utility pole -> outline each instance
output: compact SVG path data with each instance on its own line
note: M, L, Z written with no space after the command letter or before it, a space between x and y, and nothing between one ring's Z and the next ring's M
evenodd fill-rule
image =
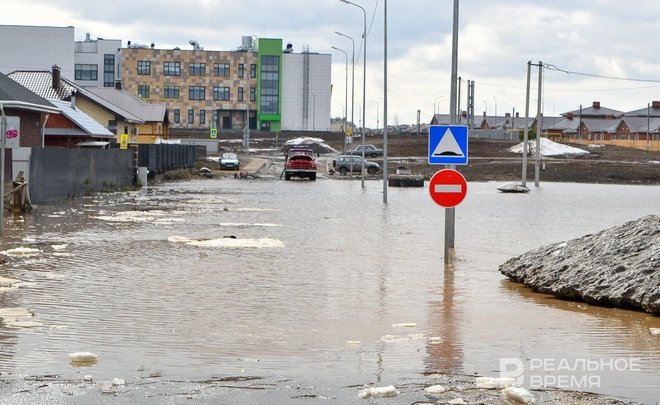
M540 173L541 145L540 140L542 132L542 113L541 109L542 103L542 78L543 64L540 60L538 66L539 67L538 84L537 111L537 123L536 146L535 173L535 186L539 187Z
M4 232L4 191L5 169L5 154L6 144L7 118L5 114L4 108L2 104L0 104L0 135L1 139L0 156L0 236L2 236Z
M523 152L522 175L522 186L526 188L527 172L527 159L528 149L529 127L529 112L530 90L531 63L531 61L528 61L527 66L526 98L525 107L525 118L523 144Z
M458 34L459 12L459 0L454 0L453 5L453 24L452 47L452 57L450 89L450 121L451 125L455 125L457 121L456 116L457 88L458 52ZM455 208L445 208L445 233L444 256L444 262L446 266L450 261L450 251L455 247ZM456 165L447 165L447 168L455 169Z
M383 203L387 205L388 189L388 145L387 122L387 116L388 106L387 102L388 98L388 76L387 53L388 49L387 36L387 0L385 0L384 3L384 95L383 99L384 101L383 120L384 124L383 129Z

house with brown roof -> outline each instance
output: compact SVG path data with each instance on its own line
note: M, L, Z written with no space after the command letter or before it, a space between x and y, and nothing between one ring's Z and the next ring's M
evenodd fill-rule
M0 111L7 123L6 131L7 135L6 148L29 147L43 147L44 141L43 126L49 116L54 116L60 113L58 107L12 80L0 72Z
M166 139L169 135L169 126L168 111L164 103L147 103L130 93L117 87L98 87L96 88L86 88L87 91L121 108L122 110L129 111L142 120L142 124L137 124L137 131L136 138L130 142L141 144L153 143L158 139Z
M81 110L116 135L123 133L137 135L137 125L145 122L134 114L119 107L96 95L87 89L81 87L61 76L58 66L53 66L52 71L14 71L7 76L45 99L54 100L69 101L77 108Z

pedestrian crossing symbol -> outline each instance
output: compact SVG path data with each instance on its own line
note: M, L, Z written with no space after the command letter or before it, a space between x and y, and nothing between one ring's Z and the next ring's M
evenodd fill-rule
M438 125L434 125L429 128L429 144L428 164L434 164L457 165L466 165L468 160L468 130L467 126L459 125L448 126Z

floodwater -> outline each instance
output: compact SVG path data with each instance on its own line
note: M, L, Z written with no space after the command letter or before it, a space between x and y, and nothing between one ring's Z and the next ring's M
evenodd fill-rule
M218 375L282 376L329 388L370 383L389 385L439 370L498 377L501 358L546 364L543 370L529 370L525 378L566 375L576 378L570 387L651 403L660 399L660 337L651 336L648 327L660 327L660 318L640 312L605 308L554 299L512 283L496 270L502 262L539 246L582 236L649 214L660 214L660 187L544 183L527 195L497 193L497 183L470 183L467 199L456 209L456 251L451 266L443 265L444 210L431 201L427 189L388 189L389 205L382 204L382 182L336 181L321 179L315 182L225 178L166 183L136 192L97 195L79 200L39 206L28 216L6 218L2 249L10 258L0 269L0 277L16 279L0 289L0 308L23 308L33 312L32 327L0 327L0 372L22 375L54 374L77 379L88 373L100 380L121 377L128 381L152 373L174 381ZM69 364L69 352L93 351L99 361L82 370ZM581 364L602 365L585 373L599 378L598 386L580 386Z

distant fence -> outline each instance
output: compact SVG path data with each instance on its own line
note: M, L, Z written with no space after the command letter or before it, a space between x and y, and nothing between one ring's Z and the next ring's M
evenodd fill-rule
M135 174L134 163L134 151L130 150L108 149L72 149L50 148L31 148L28 183L31 201L35 203L44 202L72 197L76 197L93 192L120 189L133 186Z
M470 129L469 132L469 137L474 138L483 139L506 140L512 140L516 141L519 140L518 134L516 131L494 130Z
M170 144L140 144L138 147L138 167L148 167L150 177L171 170L193 167L195 161L197 157L197 151L199 146L192 145ZM204 147L203 152L201 148L199 155L205 156L206 152Z

